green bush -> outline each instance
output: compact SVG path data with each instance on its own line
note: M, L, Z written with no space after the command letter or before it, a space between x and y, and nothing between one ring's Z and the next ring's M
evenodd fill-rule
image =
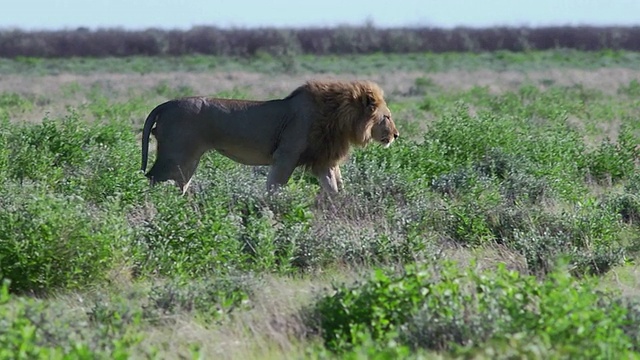
M607 198L607 205L613 212L619 214L622 220L626 223L638 225L640 222L640 196L635 193L625 193L621 194L613 194Z
M166 80L163 80L156 85L154 89L155 93L167 99L171 99L190 96L194 96L196 95L193 89L188 86L184 86L172 87L170 83Z
M90 143L90 139L88 126L80 119L78 113L73 112L62 120L50 119L44 119L41 124L16 127L11 146L15 152L14 156L19 159L19 163L14 165L16 172L14 176L18 179L30 178L39 179L38 172L46 173L48 169L53 168L75 167L83 163L87 156L87 147ZM23 165L36 159L42 159L34 161L41 166L31 169ZM20 151L25 148L30 151Z
M381 350L391 341L411 347L462 354L475 352L487 346L492 346L502 352L509 349L496 344L505 344L520 336L540 340L539 346L545 351L558 351L566 356L587 358L629 355L632 343L627 326L628 307L623 305L611 294L595 291L595 282L587 281L578 283L565 272L555 272L543 281L508 270L503 266L478 273L472 268L462 272L453 264L428 268L408 265L400 274L387 274L378 269L369 280L354 285L334 287L334 293L320 298L313 306L309 319L315 320L327 348L337 352L349 351L371 338Z
M148 204L156 214L142 221L140 231L141 236L134 247L137 266L145 273L204 275L211 272L227 272L237 270L268 271L288 273L307 267L301 248L310 236L311 222L315 219L310 209L318 188L311 189L304 182L294 179L276 196L270 197L265 194L265 178L257 178L250 168L232 162L219 156L204 156L193 187L194 193L185 198L179 196L172 185L161 185L151 189Z
M624 193L614 193L605 197L605 200L610 211L619 215L622 221L632 226L625 228L627 230L631 230L628 234L632 237L628 248L631 253L636 254L639 249L640 251L640 242L635 239L638 239L633 230L637 230L640 223L640 199L638 196L638 190L640 187L640 174L637 173L632 175L624 187Z
M93 359L97 358L126 359L131 356L133 347L142 340L142 336L128 328L134 318L140 316L123 307L118 311L112 311L106 306L96 306L88 313L88 319L73 319L59 309L48 306L44 301L32 299L13 297L9 294L9 283L5 281L0 289L0 355L0 359L31 359L38 358L61 359Z
M30 111L34 106L34 101L20 94L12 92L0 92L0 118L5 116L8 118L10 114L17 113L22 113Z
M78 113L72 112L63 119L45 119L42 124L21 126L6 124L2 125L3 130L2 141L11 160L6 162L5 170L8 177L22 182L34 181L46 184L55 190L71 195L79 195L89 201L102 202L115 199L125 204L134 204L139 201L145 182L139 171L139 150L135 144L134 132L127 128L123 122L114 120L104 123L87 124Z
M428 291L424 286L428 276L426 272L409 270L399 278L390 277L381 270L377 270L371 280L362 284L351 287L334 287L335 294L319 299L312 309L319 321L320 330L326 346L333 350L349 349L353 345L360 343L370 334L372 340L382 342L390 337L397 335L397 327L407 322L412 312L419 307Z
M607 205L590 199L585 199L582 205L559 213L551 211L543 204L539 206L521 202L512 202L508 197L486 190L482 192L463 196L446 203L426 221L430 227L446 238L464 245L474 245L498 242L520 253L525 257L528 270L532 273L543 274L552 271L560 258L564 258L572 264L575 275L605 273L614 266L620 263L628 252L625 243L623 232L624 225L620 216Z
M631 97L635 97L640 96L640 82L636 79L632 79L627 86L623 85L621 85L618 89L618 94L621 94L626 95Z
M24 186L6 184L2 196L0 214L0 278L11 280L11 288L15 291L30 291L39 292L56 288L77 287L103 279L110 268L121 261L125 244L130 240L130 232L126 226L125 219L114 211L104 211L93 208L81 198L50 193L38 185Z
M426 180L430 182L444 175L462 172L466 169L475 167L480 174L489 175L500 179L510 175L519 174L548 179L548 186L561 197L572 200L586 192L582 181L585 173L584 143L579 133L566 125L566 114L560 110L548 115L550 118L541 124L531 120L529 113L519 114L513 108L518 109L522 106L519 99L511 100L511 95L507 94L494 100L504 102L496 112L481 110L474 114L470 114L467 103L458 102L453 109L448 109L442 113L441 117L430 125L421 143L402 141L387 149L374 148L355 154L355 162L372 161L384 164L382 168L394 171L404 180L412 182ZM506 111L510 111L508 116L499 116Z
M155 215L147 219L143 219L138 230L138 235L132 249L134 266L139 274L156 274L170 276L194 276L240 269L243 265L245 260L239 240L240 226L229 212L227 203L215 194L200 194L196 199L180 196L173 186L157 186L150 191L152 209Z
M628 127L622 127L618 141L615 143L608 139L604 140L597 149L587 154L586 159L589 174L596 180L601 181L605 180L617 182L634 173L635 167L635 162L638 157L637 141Z
M75 193L80 195L88 201L99 203L114 201L122 205L140 205L144 199L143 193L148 187L148 181L139 170L140 162L140 149L137 144L135 133L126 126L124 122L114 120L104 123L96 124L89 127L90 138L89 155L83 165L76 168L72 177L67 178L69 186L61 190L67 193Z
M152 321L166 320L171 322L172 316L182 312L198 314L202 321L209 322L223 319L226 315L249 307L249 298L253 295L254 287L256 281L248 276L228 276L215 279L207 279L173 280L153 287L150 291L148 304L144 308L144 317Z
M7 119L0 118L0 179L8 179L8 173L9 173L11 164L13 161L9 147L12 126Z
M260 271L276 271L286 273L305 266L300 260L299 250L302 242L306 240L313 217L309 209L309 203L305 193L299 192L294 187L286 189L276 196L270 198L256 192L252 194L238 193L233 194L233 212L239 216L238 220L241 225L241 234L239 239L242 243L244 253L249 255L248 262L253 270Z

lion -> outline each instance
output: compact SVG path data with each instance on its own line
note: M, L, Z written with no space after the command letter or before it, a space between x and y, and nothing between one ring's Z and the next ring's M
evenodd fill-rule
M209 150L213 150L239 163L247 165L271 165L267 177L267 191L272 192L286 184L296 167L308 168L318 180L322 190L332 194L343 190L343 184L339 166L348 156L351 146L364 146L374 140L387 147L398 138L399 134L383 96L383 91L376 83L368 81L322 81L316 80L307 82L282 99L263 101L192 97L170 100L159 105L151 111L144 124L142 140L142 171L146 171L150 133L156 137L157 149L155 162L146 176L152 184L172 179L185 195L202 155Z

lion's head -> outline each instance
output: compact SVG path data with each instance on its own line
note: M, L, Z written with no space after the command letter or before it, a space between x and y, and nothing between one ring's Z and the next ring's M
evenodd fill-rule
M386 104L378 108L373 119L373 125L371 128L371 139L384 145L384 147L389 147L393 141L399 137L399 133L391 116L391 113Z
M376 83L368 81L310 81L295 91L307 93L315 100L317 111L317 117L308 136L309 146L305 158L314 163L325 163L332 166L346 158L350 145L363 146L372 141L377 141L387 147L398 137L399 133L392 119L390 111L384 99L383 91Z

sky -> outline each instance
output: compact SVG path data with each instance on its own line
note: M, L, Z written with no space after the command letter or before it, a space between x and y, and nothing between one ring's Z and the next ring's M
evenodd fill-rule
M150 28L175 29L188 29L194 26L240 27L245 28L266 26L283 27L332 26L339 25L361 25L367 22L383 27L414 26L452 27L459 26L481 27L498 25L521 26L572 25L640 25L640 0L396 0L389 1L373 0L190 0L4 0L0 17L0 29L49 30L86 28L121 28L135 30Z

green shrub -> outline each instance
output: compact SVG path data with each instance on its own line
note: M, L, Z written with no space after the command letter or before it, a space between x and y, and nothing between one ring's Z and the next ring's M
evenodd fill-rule
M463 244L478 245L494 239L494 235L489 223L487 213L493 205L489 204L484 204L480 207L470 202L462 202L449 205L442 217L437 217L433 219L435 228L442 231L449 238L459 243Z
M113 120L105 123L96 124L89 126L90 138L89 155L84 164L76 168L72 176L67 177L68 187L62 191L81 195L86 200L100 204L106 202L115 201L121 205L139 205L144 199L143 193L148 187L148 181L139 170L140 152L134 132L126 127L125 122Z
M221 98L238 99L246 99L250 98L250 96L247 88L239 87L234 87L230 90L226 90L218 92L213 96Z
M293 187L282 190L277 196L264 198L264 194L253 192L253 194L237 193L233 194L233 213L238 214L241 227L240 241L243 245L243 252L249 255L248 260L253 270L265 271L291 272L295 268L304 266L300 260L299 248L308 235L313 216L309 209L309 201L304 194Z
M621 85L618 89L618 94L621 94L636 98L640 95L640 82L636 79L632 79L627 86L623 85Z
M123 198L128 203L135 203L134 199L139 197L141 178L138 171L139 150L135 144L134 132L125 127L123 122L117 121L89 124L85 123L77 112L72 112L62 120L45 119L42 124L17 126L4 123L2 140L6 145L6 150L12 161L7 161L6 170L8 177L22 182L29 180L41 182L67 194L80 195L90 200L101 202L111 197Z
M72 178L67 178L66 189L61 189L63 192L77 194L83 197L86 201L99 204L115 202L121 206L134 205L140 205L144 200L144 193L149 187L148 179L138 169L138 160L129 149L108 148L96 145L92 148L93 152L87 161L87 167Z
M399 325L406 323L414 310L419 307L428 291L424 286L429 276L426 272L416 271L410 269L399 278L390 277L381 270L375 271L373 278L369 281L353 287L334 287L335 294L320 299L314 306L313 310L319 321L320 330L326 346L330 349L337 350L348 349L352 346L362 342L369 334L374 341L383 341L394 335Z
M155 215L148 219L144 219L138 229L138 236L132 248L134 266L140 274L157 274L171 276L194 276L239 269L245 264L245 257L241 250L241 244L238 240L240 231L240 226L228 210L228 203L214 194L199 194L197 199L180 196L172 185L166 184L168 186L157 186L150 190L151 206Z
M626 182L624 186L624 190L625 192L635 194L640 193L640 172L634 172L636 173L630 175Z
M25 126L21 127L21 131L17 134L21 145L27 144L37 147L53 157L51 165L56 166L64 166L62 165L74 166L80 164L86 157L85 146L89 144L90 138L87 125L83 122L78 113L72 112L62 120L45 118L41 124Z
M624 222L637 225L640 224L640 198L633 194L624 194L616 198L612 199L612 206L614 210L621 216Z
M625 250L620 244L595 244L588 248L571 243L570 234L552 233L547 230L540 233L532 232L516 233L510 245L525 257L527 268L531 273L541 275L554 271L558 262L563 259L571 264L573 274L580 276L587 274L603 274L607 272L613 267L620 264L624 258Z
M221 161L221 167L209 168L205 161L204 172L197 175L203 180L193 186L198 190L189 198L180 197L173 187L164 185L153 188L150 192L151 198L150 205L157 211L154 217L144 221L141 231L142 238L135 244L136 262L146 272L156 272L164 274L202 275L212 272L226 272L234 270L249 270L289 272L302 265L298 259L300 255L298 251L300 242L307 238L312 216L310 209L310 193L305 189L298 189L294 181L273 199L265 195L263 178L259 181L249 178L250 170L234 163L227 170L228 162ZM232 176L235 181L228 181L227 176Z
M596 283L592 281L577 283L565 272L554 272L545 280L539 283L530 277L524 277L515 272L507 272L501 267L496 276L481 275L474 278L478 292L480 309L495 306L506 314L492 339L502 339L504 335L522 333L528 334L533 337L543 339L554 348L559 348L575 356L591 358L598 357L609 357L615 354L623 354L629 350L631 342L624 332L627 310L615 303L615 297L611 294L596 291Z
M414 84L409 88L406 94L408 96L419 96L423 97L422 101L418 106L421 110L426 111L431 111L434 102L429 93L439 89L437 84L430 78L426 77L419 77L414 80Z
M589 173L595 180L600 181L606 180L616 182L624 178L633 173L635 166L636 153L635 150L628 151L619 144L615 144L605 139L596 150L587 155L587 164Z
M20 94L12 92L0 92L0 117L5 115L8 117L9 113L21 113L26 112L32 110L34 105L34 101Z
M554 191L547 177L543 177L539 176L521 173L517 173L511 175L501 183L500 190L501 194L506 202L513 205L517 204L540 205L546 200L554 198Z
M480 174L501 179L517 174L531 176L535 179L547 179L547 183L551 190L566 199L575 199L586 192L583 180L585 173L584 144L580 134L566 125L566 114L560 110L550 115L548 121L541 124L530 119L528 113L520 114L510 108L523 106L518 98L511 100L510 95L504 95L501 100L508 109L498 108L499 111L489 112L485 110L478 110L476 114L471 114L466 103L457 102L454 108L445 110L440 118L431 124L421 143L402 141L387 149L372 148L355 154L356 162L369 161L385 164L384 169L394 170L403 180L420 183L425 180L429 182L444 175L457 173L473 167ZM508 110L510 116L500 116Z
M468 106L463 103L457 103L455 109L450 113L446 113L443 118L435 122L429 131L428 140L432 142L436 141L444 150L445 157L454 167L469 165L475 160L481 159L491 149L507 148L518 142L518 133L513 131L514 119L504 119L485 113L473 116L468 113Z
M0 212L0 274L3 279L11 279L12 290L40 292L54 288L77 287L103 279L107 271L122 259L123 246L129 240L130 233L126 227L124 218L112 210L107 212L93 208L82 199L77 197L53 194L38 186L21 186L5 184Z
M622 227L619 216L600 203L585 200L582 206L558 214L550 212L543 207L532 207L513 205L499 206L487 212L486 217L489 226L496 239L519 252L526 258L528 271L535 274L544 274L553 271L558 260L564 259L570 263L575 275L594 274L602 274L621 262L627 252L621 235Z
M48 119L43 120L42 124L17 127L13 128L12 135L9 140L8 146L11 151L12 162L9 171L9 176L20 181L27 180L41 181L53 185L63 180L65 168L71 168L79 165L86 159L87 153L84 148L87 144L86 133L86 127L82 127L76 115L71 115L62 122Z
M623 224L619 215L633 216L633 204L628 197L623 203L622 197L616 204L603 203L588 196L579 199L575 206L559 213L553 211L556 192L549 184L553 175L538 175L527 173L526 161L517 161L494 149L472 166L438 176L431 181L431 189L444 196L444 203L436 209L432 209L427 221L430 227L446 238L462 244L476 245L494 241L505 244L524 255L531 273L541 274L551 271L559 257L568 256L575 269L576 274L593 273L604 273L621 261L625 253L622 236Z
M126 359L131 356L133 347L143 338L129 327L139 316L132 311L121 306L119 311L112 311L106 306L94 306L89 312L88 321L80 314L79 318L73 318L60 309L48 305L44 301L9 296L9 283L5 281L0 289L0 326L0 359L27 359L38 358L61 359L93 359L97 358Z
M454 197L461 196L465 193L468 193L480 180L477 173L466 168L448 173L442 174L432 179L431 184L431 189L436 192L449 197Z
M613 194L607 198L607 205L614 213L619 214L622 220L626 223L638 225L640 224L640 197L635 193L625 193L619 194Z
M171 316L184 312L197 314L205 322L220 320L230 313L249 307L249 299L253 294L255 280L247 276L228 276L215 279L208 279L172 280L160 285L154 286L150 291L149 302L144 309L144 317L152 321L165 320L171 321Z
M11 134L13 127L7 119L0 118L0 179L7 179L11 164L13 160L9 146Z
M0 315L4 319L0 324L0 359L8 359L21 357L24 358L38 358L44 356L52 356L55 350L44 348L38 345L36 335L37 328L30 318L30 315L34 312L42 312L43 306L30 306L20 303L13 306L15 310L11 309L9 302L12 298L9 294L9 282L5 280L0 291Z
M610 294L595 291L595 283L588 281L578 283L565 272L555 272L543 281L508 270L501 264L498 268L477 273L471 268L465 271L458 270L453 263L429 268L408 266L401 273L388 275L378 269L370 280L350 286L334 286L334 293L320 298L313 306L310 318L315 320L327 348L339 353L363 344L370 337L381 350L391 341L411 347L463 354L483 349L487 344L502 352L509 349L496 344L506 344L520 336L540 340L539 346L545 351L559 350L568 356L589 358L628 354L632 344L627 326L628 309Z
M166 80L164 80L155 85L154 91L157 95L161 96L167 99L171 99L196 95L193 89L188 86L184 86L172 87L170 83Z

